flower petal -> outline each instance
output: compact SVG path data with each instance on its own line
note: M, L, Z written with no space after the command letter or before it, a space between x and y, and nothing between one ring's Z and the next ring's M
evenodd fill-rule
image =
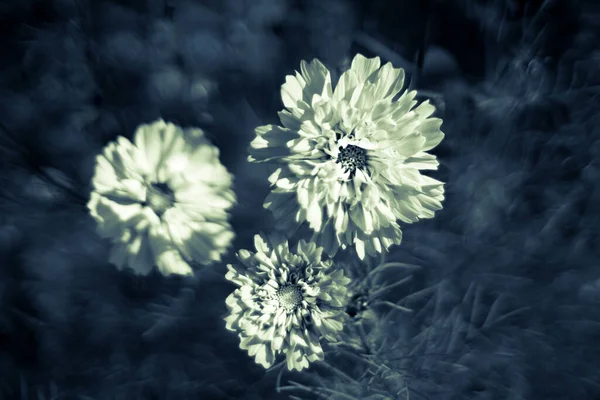
M249 161L276 161L280 167L269 178L272 188L263 205L273 212L277 231L292 235L305 225L313 231L312 239L330 256L334 256L338 250L353 246L360 257L373 256L402 241L402 234L398 222L413 223L422 218L431 218L443 205L443 183L434 183L421 174L421 170L436 170L439 164L435 156L426 152L439 144L444 136L440 129L442 120L432 117L436 109L427 101L417 105L416 91L403 91L405 70L393 68L391 62L382 66L378 57L368 58L357 53L350 66L341 76L331 94L329 72L319 61L301 62L300 73L288 77L282 88L282 97L287 109L279 113L283 128L259 127L251 147ZM341 152L351 145L364 151Z
M351 64L351 70L355 73L359 83L365 82L380 66L380 61L379 57L367 58L360 54L357 54L354 58Z

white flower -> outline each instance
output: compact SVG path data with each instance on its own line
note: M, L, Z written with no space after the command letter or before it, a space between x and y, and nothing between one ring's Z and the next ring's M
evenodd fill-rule
M325 358L320 343L321 336L330 341L336 341L338 332L342 330L345 317L344 307L348 299L346 287L350 280L344 276L343 270L333 268L331 259L322 260L323 249L301 240L293 250L289 251L288 242L277 236L268 237L255 235L256 254L246 250L239 250L238 258L244 266L235 267L229 264L226 278L239 286L225 301L230 313L225 319L227 329L238 333L241 341L240 347L255 357L255 361L266 368L272 366L278 354L285 354L288 370L307 368L310 362Z
M97 156L93 187L88 207L92 216L96 221L99 234L111 240L113 244L109 260L120 269L129 266L138 274L148 274L155 264L162 274L192 274L191 261L203 264L219 261L235 236L228 222L228 211L235 202L235 196L231 188L233 178L219 161L219 150L206 139L202 130L193 128L185 129L159 119L155 123L138 126L133 143L121 136L105 147L103 153Z
M360 258L385 251L390 245L401 243L402 235L398 222L413 223L422 218L432 218L444 199L443 182L421 174L419 170L435 170L439 166L436 157L426 152L440 143L444 136L440 129L441 119L431 117L435 110L427 101L416 107L415 91L405 91L397 98L404 84L404 70L395 68L389 63L380 68L380 58L368 59L358 54L352 62L351 68L343 73L333 92L329 70L317 60L301 63L301 72L287 78L281 90L285 110L278 113L283 126L268 125L256 128L257 137L251 143L249 160L256 162L277 162L279 167L271 176L272 189L263 206L273 211L279 230L292 231L305 221L315 233L313 239L323 246L328 254L335 255L340 247L354 246Z

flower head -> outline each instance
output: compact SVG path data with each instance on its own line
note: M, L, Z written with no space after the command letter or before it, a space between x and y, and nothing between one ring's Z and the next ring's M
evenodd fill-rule
M347 301L346 285L351 281L344 275L343 270L332 267L332 259L322 260L322 248L302 240L290 251L287 241L278 236L267 237L256 234L255 239L256 254L246 250L239 250L238 258L243 265L236 267L228 265L227 279L239 286L225 301L230 312L225 319L227 329L238 333L241 341L240 347L255 357L255 361L266 368L270 367L278 354L285 354L288 370L307 368L310 362L322 360L324 356L320 341L321 337L334 342L342 329L345 316L344 307Z
M139 274L148 274L155 264L162 274L192 274L191 261L206 264L220 260L235 235L228 222L228 211L235 202L235 196L231 188L232 177L220 162L218 149L209 143L201 129L184 129L159 119L155 123L138 126L133 143L122 136L114 142L109 143L97 158L92 191L88 207L92 216L96 221L99 234L111 240L113 244L109 260L119 268L129 267Z
M405 91L398 97L404 83L404 70L395 68L389 63L380 68L380 58L368 59L358 54L352 62L350 70L344 71L333 91L329 70L317 60L301 63L301 71L287 78L281 92L285 109L279 113L282 126L269 125L256 128L257 137L251 143L249 160L256 162L277 162L279 167L271 176L272 190L263 205L272 211L282 230L293 230L306 221L315 233L313 238L331 255L335 255L340 247L354 246L360 258L387 250L389 246L400 243L402 238L399 222L412 223L422 218L432 218L444 199L443 183L420 173L421 170L436 170L438 165L436 157L426 152L439 144L444 136L440 129L442 119L430 117L436 109L427 101L417 106L415 91Z

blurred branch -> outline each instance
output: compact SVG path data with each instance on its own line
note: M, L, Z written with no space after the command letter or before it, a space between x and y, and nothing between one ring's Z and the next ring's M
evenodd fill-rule
M418 269L422 268L420 266L416 265L398 262L389 262L387 263L383 263L379 265L368 273L367 277L372 277L377 274L389 268L404 268L412 270Z
M423 32L423 36L418 50L416 56L416 63L411 81L411 87L415 88L418 84L421 77L424 64L425 55L429 46L430 38L432 29L432 25L434 9L436 0L429 0L424 2L426 10L426 17L425 26Z
M376 298L381 295L385 292L391 289L399 286L403 284L412 280L413 279L412 275L404 278L387 286L382 287L371 293L370 294L372 298Z
M404 307L389 301L383 300L384 301L379 301L373 304L376 305L380 304L385 305L397 310L405 312L412 313L414 310Z
M87 199L83 195L72 188L55 179L48 171L39 165L34 163L27 163L31 170L48 183L68 194L81 205L85 205L87 203ZM0 128L5 134L14 144L18 148L21 153L25 154L28 159L33 158L31 152L17 140L17 136L0 121Z

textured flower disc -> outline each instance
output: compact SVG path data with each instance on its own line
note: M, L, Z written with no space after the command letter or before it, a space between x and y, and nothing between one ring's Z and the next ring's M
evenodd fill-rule
M333 91L329 71L317 59L310 63L302 62L300 72L288 77L281 91L285 109L279 113L282 126L269 125L256 128L257 137L251 143L249 160L255 162L277 162L279 167L270 178L273 188L263 205L273 211L279 230L291 232L306 221L314 232L314 238L329 255L335 255L340 247L354 246L360 258L387 250L389 246L400 243L402 238L399 222L412 223L422 218L432 218L444 199L443 183L420 173L421 170L435 170L439 166L436 157L426 152L439 144L444 136L440 129L441 119L431 117L435 110L428 101L417 106L415 91L400 93L404 83L404 70L395 68L389 63L381 67L379 58L368 59L358 54L352 62L350 69L343 73Z
M183 129L173 124L159 120L151 124L142 125L137 129L133 143L122 136L108 144L97 158L92 191L88 207L92 216L96 221L99 234L114 243L109 260L119 268L129 267L139 274L148 274L155 264L162 274L192 274L191 260L205 265L219 260L235 236L228 222L228 211L236 201L232 188L232 177L220 162L218 149L211 144L200 129Z
M255 357L255 361L266 368L272 366L278 354L285 354L288 370L308 368L310 362L323 359L324 355L320 342L321 337L335 342L345 317L345 306L348 299L346 287L350 280L344 276L343 270L334 268L330 259L322 260L323 249L301 240L291 252L287 242L279 235L270 236L255 235L256 254L246 250L239 251L238 258L243 265L238 266L228 265L227 279L239 286L225 301L230 313L225 319L227 329L238 333L241 342L240 347Z

